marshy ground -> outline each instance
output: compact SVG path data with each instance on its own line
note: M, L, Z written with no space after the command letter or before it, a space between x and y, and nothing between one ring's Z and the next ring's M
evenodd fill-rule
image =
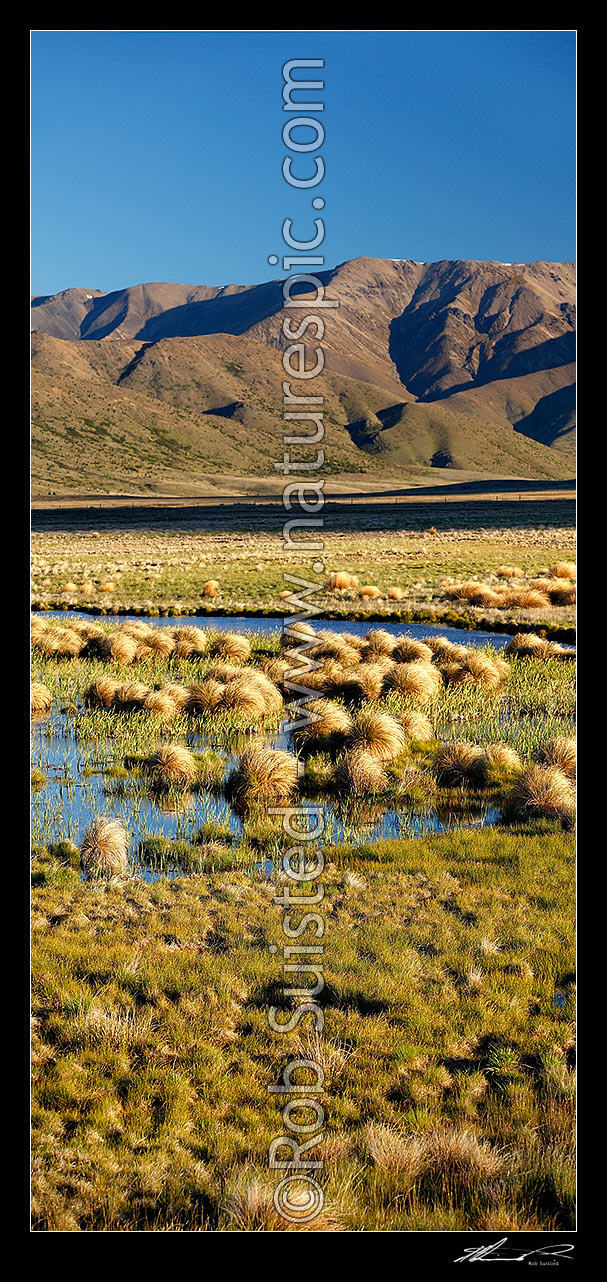
M520 569L526 585L557 562L574 560L575 502L565 499L521 500L404 504L341 505L335 512L329 503L325 512L323 574L313 572L314 556L283 552L281 528L287 514L280 507L143 510L103 509L34 512L32 545L32 601L35 608L84 608L104 613L136 609L146 613L276 613L281 594L290 589L283 577L285 572L307 578L320 588L312 599L325 616L436 621L457 626L513 631L522 623L570 639L574 628L574 603L507 607L449 599L443 582L476 579L493 589L503 583L498 571L505 563ZM359 579L355 590L327 591L330 575L342 570ZM211 599L203 593L208 582L218 584ZM377 589L378 595L359 597L365 587ZM390 595L391 588L401 594L399 600Z
M374 634L317 640L323 716L309 738L282 735L285 649L277 632L252 632L229 643L216 624L185 642L177 619L171 648L167 627L126 629L90 618L79 633L43 618L34 628L33 670L36 711L33 730L34 1226L37 1231L272 1231L288 1227L274 1211L266 1148L281 1128L279 1110L268 1090L296 1052L321 1058L325 1071L324 1213L311 1227L327 1231L564 1229L573 1224L573 755L575 664L542 641L506 655L502 644L469 646ZM327 815L324 1035L317 1041L304 1027L279 1038L268 1029L267 1009L280 998L281 910L273 903L283 884L280 829L257 798L260 786L320 801ZM462 577L516 557L496 542L457 540L461 565L437 548L432 573ZM568 541L547 531L546 542L515 562L531 574L569 556ZM110 535L116 554L70 547L69 565L90 554L103 573L120 563L118 534ZM384 535L363 569L394 568ZM118 840L104 841L93 825L104 818L117 823ZM175 534L167 541L177 559L159 570L183 576ZM247 569L249 545L224 565ZM353 561L341 546L335 564L355 569ZM221 562L194 572L220 578ZM283 766L301 756L302 774Z

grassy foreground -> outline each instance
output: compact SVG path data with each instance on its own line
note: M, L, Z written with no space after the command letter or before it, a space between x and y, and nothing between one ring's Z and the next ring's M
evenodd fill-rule
M273 903L283 878L233 870L210 876L100 884L83 882L68 853L38 851L34 866L33 915L34 1029L34 1228L38 1231L266 1231L286 1228L271 1204L277 1177L267 1171L267 1145L282 1129L279 1106L268 1090L297 1050L321 1056L325 1069L324 1213L309 1227L329 1231L569 1229L573 1214L573 838L546 825L508 830L460 831L429 839L377 841L370 847L332 849L325 875L325 1031L318 1045L305 1019L293 1034L277 1035L268 1028L267 1008L282 1001L281 957L269 949L282 943L282 910Z

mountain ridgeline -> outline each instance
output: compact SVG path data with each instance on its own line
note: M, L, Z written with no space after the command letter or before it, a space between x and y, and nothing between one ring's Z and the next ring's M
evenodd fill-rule
M554 479L569 478L574 471L575 375L575 268L569 263L434 262L358 258L320 274L328 297L340 305L324 313L325 372L314 380L314 392L324 398L326 474L342 478L367 476L398 483L438 475L437 469L467 475ZM109 293L93 289L73 289L32 300L33 493L202 493L214 479L275 477L274 463L282 456L283 305L282 280L257 285L209 287L164 283L140 285Z

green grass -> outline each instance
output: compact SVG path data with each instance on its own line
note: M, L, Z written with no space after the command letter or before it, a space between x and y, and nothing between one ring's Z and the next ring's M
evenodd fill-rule
M378 841L366 847L330 849L326 872L325 1029L320 1050L326 1070L323 1184L327 1200L322 1226L344 1231L565 1229L572 1227L573 838L544 825L508 831L459 832L415 841ZM278 1036L268 1029L266 1010L280 991L280 960L268 947L283 944L281 910L273 902L282 878L241 871L104 885L81 882L69 846L36 852L33 898L34 1040L34 1228L38 1231L141 1231L273 1230L284 1226L272 1209L266 1147L281 1130L280 1110L268 1090L295 1052L310 1049L303 1022L294 1033ZM222 833L202 834L221 845Z

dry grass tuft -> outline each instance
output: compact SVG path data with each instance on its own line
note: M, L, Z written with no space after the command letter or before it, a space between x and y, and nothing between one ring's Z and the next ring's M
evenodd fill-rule
M466 651L465 655L446 664L441 669L446 685L456 685L464 683L473 683L485 686L488 690L495 689L509 676L509 666L505 660L490 657L482 652L471 647Z
M187 703L187 711L194 716L216 711L220 707L225 687L224 683L211 676L206 677L191 686Z
M523 819L549 817L568 824L573 818L575 807L575 793L570 779L560 768L550 765L532 764L521 772L506 800L506 814L514 818Z
M115 691L113 702L114 707L120 711L136 711L144 706L148 697L151 692L149 686L142 682L134 681L118 685Z
M172 629L172 634L175 642L174 653L176 658L190 658L193 654L197 657L203 655L207 649L209 637L203 629L190 625Z
M246 750L229 776L226 785L226 795L236 809L243 810L260 803L287 804L296 791L298 779L298 771L296 758L288 752L277 750L258 744Z
M251 643L245 635L234 632L225 632L212 637L208 652L215 657L236 663L246 663L251 655Z
M421 743L430 741L434 736L434 730L431 720L424 714L414 709L408 710L399 715L399 721L402 726L407 739Z
M475 787L484 787L487 782L487 763L485 754L479 746L465 741L457 741L443 745L438 752L435 763L435 769L438 780L443 786L452 787L464 784L469 784Z
M433 658L433 652L429 645L422 641L409 637L406 636L398 638L392 652L392 658L395 662L402 663L416 662L431 663Z
M197 765L192 753L182 745L174 744L166 744L160 746L150 758L148 764L155 781L164 787L177 787L182 788L191 786L197 776Z
M359 581L357 576L342 571L331 573L327 581L326 588L330 591L351 589L358 586Z
M111 877L125 872L127 868L128 839L124 828L118 820L101 816L90 825L86 832L80 848L81 865L87 877Z
M385 676L384 681L384 691L396 690L403 698L415 697L421 702L426 703L432 700L442 686L443 680L439 669L430 664L421 662L399 663L395 664Z
M383 793L388 786L388 779L379 759L364 748L360 748L353 751L348 752L340 762L336 772L336 785L348 794L359 796L371 793Z
M348 744L354 750L363 750L382 763L386 764L398 757L405 747L405 734L402 724L389 714L372 709L363 709L356 716L348 734Z
M144 704L145 709L164 722L173 719L177 713L177 704L166 689L161 689L156 691L152 691L146 698Z
M507 579L514 578L522 578L524 577L522 569L519 567L514 567L510 565L500 565L497 570L497 575L501 578Z
M30 698L31 710L31 715L42 715L48 713L51 707L52 701L52 696L50 691L47 686L38 681L32 681Z
M364 648L362 652L364 658L371 661L380 656L391 656L397 642L397 638L383 629L377 628L369 630L366 634Z
M93 707L103 707L107 708L113 706L117 690L120 688L120 682L114 678L103 675L93 682L87 689L84 694L84 701L86 706Z
M555 766L560 770L571 780L576 780L576 743L574 739L566 737L555 737L547 742L542 748L539 759L543 763L551 766Z
M495 743L488 746L485 751L486 764L491 768L508 773L514 773L522 768L521 760L517 752L510 746L504 743Z
M400 601L406 596L406 592L402 589L396 586L392 586L388 588L387 595L389 599Z
M548 608L551 604L550 599L546 592L533 588L522 588L522 589L509 593L505 600L505 604L510 607L517 608L523 608L531 610Z
M218 581L214 580L207 580L203 586L202 595L206 599L213 598L217 595L220 586Z
M382 597L382 590L375 585L366 585L359 589L358 595L361 600L370 599L376 599Z
M335 748L341 745L352 727L352 717L340 704L330 700L319 698L310 703L306 710L310 722L294 731L293 742L299 752L317 750L323 741L329 741L328 747Z
M568 561L560 561L550 567L549 573L555 578L572 579L576 579L576 567L575 563Z

